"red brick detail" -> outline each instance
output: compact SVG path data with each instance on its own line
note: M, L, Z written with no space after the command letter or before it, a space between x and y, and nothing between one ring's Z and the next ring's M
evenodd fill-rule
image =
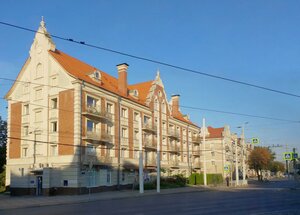
M10 135L9 133L10 139L9 154L9 158L13 159L14 158L20 158L21 148L20 150L21 142L21 122L22 104L20 101L19 103L15 103L10 105L11 114L10 117Z
M72 90L67 90L59 93L59 128L58 126L59 132L59 141L58 154L61 155L70 155L74 154L74 91Z

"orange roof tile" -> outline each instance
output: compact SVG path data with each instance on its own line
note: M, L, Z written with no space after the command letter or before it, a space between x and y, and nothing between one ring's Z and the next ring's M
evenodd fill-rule
M138 90L138 96L141 102L143 102L145 104L147 97L148 94L152 85L153 81L148 81L146 82L140 83L132 85L128 85L128 89L131 90Z
M118 90L118 79L92 66L73 57L68 55L61 51L56 49L55 51L49 51L50 55L72 76L81 80L99 87L116 94L121 96ZM124 97L140 104L145 105L148 94L153 83L153 81L146 81L148 82L137 83L139 84L128 85L128 90L138 90L139 95L138 99L130 95ZM96 70L101 73L101 82L98 82L89 76L89 75ZM190 121L184 118L180 111L174 118L192 125L197 126Z
M218 128L214 128L210 126L208 126L208 130L209 134L208 138L219 138L223 137L223 135L224 127Z
M56 49L53 53L53 51L49 51L49 52L60 65L72 76L81 80L82 80L99 87L116 94L120 95L119 91L118 90L118 80L114 77L94 67L87 64ZM94 80L89 75L93 72L96 70L101 73L101 82L98 82ZM129 95L125 97L143 105L145 105L145 103L140 100Z

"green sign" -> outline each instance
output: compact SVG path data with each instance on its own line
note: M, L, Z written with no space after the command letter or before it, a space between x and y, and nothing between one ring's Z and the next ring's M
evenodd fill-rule
M229 165L224 165L224 171L225 173L229 173L230 172L230 168Z
M257 138L252 138L251 141L252 144L259 144L259 139Z
M286 160L293 160L293 152L287 152L283 153L283 159Z

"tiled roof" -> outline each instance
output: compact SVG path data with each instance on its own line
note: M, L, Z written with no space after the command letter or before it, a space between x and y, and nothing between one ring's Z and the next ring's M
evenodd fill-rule
M218 128L214 128L210 126L208 126L208 130L209 134L208 138L222 138L223 136L224 127Z
M128 85L128 89L131 90L138 90L138 96L141 102L146 103L147 96L152 85L153 81L147 81L149 82L145 82L132 85Z
M79 79L99 87L116 94L120 95L119 91L118 90L118 80L114 77L100 70L81 61L62 52L63 51L56 50L55 52L51 51L49 51L49 52L62 67L72 76ZM97 70L101 73L101 82L96 81L88 75ZM125 97L143 105L145 105L146 104L140 100L142 99L137 99L129 95Z
M128 90L138 90L138 98L135 97L128 94L128 96L123 96L119 93L118 88L118 79L98 69L67 54L61 51L56 49L55 51L49 51L50 55L72 76L79 79L104 89L108 91L116 94L126 98L143 105L146 106L146 102L147 96L154 81L149 81L131 85L128 85ZM197 126L190 121L184 118L180 112L174 116L174 118L192 125ZM92 74L96 70L101 73L101 83L95 80L88 75Z

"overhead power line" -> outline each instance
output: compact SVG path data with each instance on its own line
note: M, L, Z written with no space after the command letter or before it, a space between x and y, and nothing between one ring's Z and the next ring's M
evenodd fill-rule
M193 69L188 68L173 64L161 61L148 58L136 55L131 54L124 52L107 48L97 45L90 44L83 41L78 41L73 39L51 34L52 37L55 38L66 41L82 45L89 47L116 54L121 55L132 58L157 64L180 70L191 73L208 77L221 80L246 86L256 88L263 90L272 92L284 95L289 96L300 98L300 95L275 89L247 82L216 75L203 72ZM0 21L0 24L22 30L30 32L44 34L44 33L28 28L17 25L12 24L5 22Z

